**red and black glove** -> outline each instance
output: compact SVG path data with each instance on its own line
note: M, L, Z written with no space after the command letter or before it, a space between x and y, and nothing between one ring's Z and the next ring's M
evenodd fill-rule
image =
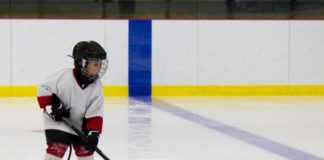
M93 152L95 150L98 144L99 140L99 132L97 131L91 131L88 133L86 147L85 146L86 150L92 151L90 152Z

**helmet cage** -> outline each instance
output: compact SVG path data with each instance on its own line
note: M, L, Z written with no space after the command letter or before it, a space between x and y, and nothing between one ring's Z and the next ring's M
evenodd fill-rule
M75 56L76 63L76 67L80 69L82 75L89 80L98 80L96 79L102 78L106 71L108 67L108 61L107 59L95 58L86 58L88 59L82 58L83 59L77 58ZM98 74L94 76L89 74L87 70L88 65L90 62L91 61L97 61L100 60L100 70Z

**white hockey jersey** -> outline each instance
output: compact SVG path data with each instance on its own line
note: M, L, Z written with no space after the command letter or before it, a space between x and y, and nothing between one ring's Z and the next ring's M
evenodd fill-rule
M39 84L38 89L38 101L41 108L45 109L45 107L51 103L51 99L52 93L55 93L65 106L70 107L70 120L77 128L81 130L83 121L85 117L84 129L98 131L100 134L102 130L103 116L103 102L104 100L102 88L102 82L98 80L86 86L82 86L79 82L76 77L76 73L74 69L64 69L52 75L43 83ZM53 120L44 112L43 116L44 120L44 125L45 129L55 129L67 132L72 134L77 135L73 130L62 122L58 122Z

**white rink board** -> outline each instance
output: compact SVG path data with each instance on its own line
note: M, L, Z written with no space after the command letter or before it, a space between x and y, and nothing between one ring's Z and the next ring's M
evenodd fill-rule
M105 43L105 47L109 61L108 69L103 79L104 83L104 84L115 85L128 85L128 21L126 20L118 20L114 21L106 21L105 24L105 35L104 39Z
M109 69L113 69L114 72L108 70L109 80L104 78L106 84L127 85L128 57L127 59L128 49L124 46L128 46L128 25L127 21L80 20L14 20L12 23L13 36L12 41L12 63L16 65L13 66L13 85L35 85L54 72L62 68L73 67L73 60L66 55L72 55L72 49L77 42L84 40L94 40L101 44L108 52L108 56L110 60ZM115 63L119 61L124 63Z
M199 62L197 67L199 68L199 84L207 85L218 84L288 84L288 67L289 45L289 23L280 21L203 21L199 23Z
M324 21L297 21L291 23L291 54L290 58L291 62L290 69L291 67L291 73L290 75L291 79L291 83L296 84L303 84L307 83L314 84L324 84Z
M197 42L198 35L197 34L197 25L196 21L178 21L175 20L171 21L153 21L152 26L152 84L156 84L163 85L172 84L176 85L183 84L181 85L197 84L198 71L197 68L198 63Z
M152 25L152 85L221 85L232 84L236 85L253 84L265 85L274 84L324 84L324 78L324 62L324 21L251 20L153 20ZM0 20L0 41L2 45L0 52L2 60L0 64L0 70L2 77L0 81L0 85L36 85L52 72L67 67L72 67L72 59L65 56L71 53L75 43L82 40L96 40L106 48L110 62L108 71L103 80L105 85L128 85L128 20Z
M0 45L1 43L0 52L1 61L0 66L0 72L1 76L0 81L0 85L9 85L11 84L10 79L11 81L10 75L11 77L10 70L11 72L10 63L10 20L1 20L0 23Z
M153 23L153 54L152 58L153 70L153 74L152 85L175 85L179 84L190 85L244 85L248 84L267 85L308 84L324 84L324 72L320 70L324 67L323 59L324 43L323 39L324 35L324 21L253 20L221 20L175 21L155 20Z

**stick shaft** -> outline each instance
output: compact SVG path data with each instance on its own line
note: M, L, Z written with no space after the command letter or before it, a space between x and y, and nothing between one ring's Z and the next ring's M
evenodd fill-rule
M78 135L82 140L82 141L87 142L87 138L84 134L83 132L82 132L78 129L69 121L65 118L63 118L63 122L70 127L73 131L77 133ZM95 151L105 160L111 160L97 147L96 146Z

